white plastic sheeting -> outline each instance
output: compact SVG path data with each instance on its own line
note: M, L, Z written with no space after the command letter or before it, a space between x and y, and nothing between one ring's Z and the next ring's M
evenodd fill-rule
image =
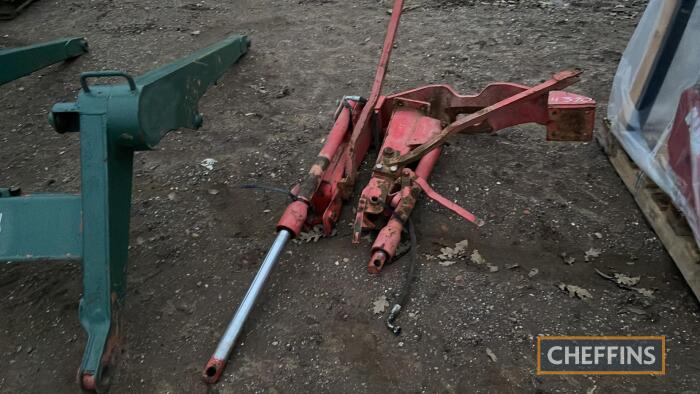
M651 0L640 21L622 57L614 80L607 113L611 131L634 162L662 189L669 195L675 204L687 218L695 237L696 243L700 244L700 193L700 122L698 116L698 95L689 92L700 80L700 0L694 4L680 0ZM664 57L665 38L679 25L677 19L684 19L685 30L675 31L677 50L669 56ZM645 90L650 83L657 85L655 98L645 105ZM660 77L649 69L660 63L666 63ZM685 5L686 9L681 17L674 20L674 14L680 5ZM679 107L682 95L687 102ZM647 79L648 75L656 75L656 80Z

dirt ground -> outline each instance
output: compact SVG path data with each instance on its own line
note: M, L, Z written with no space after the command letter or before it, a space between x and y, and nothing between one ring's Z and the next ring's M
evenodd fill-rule
M25 191L74 192L79 191L79 135L56 135L45 120L52 104L76 98L79 72L114 68L138 74L235 33L249 34L253 43L250 51L199 103L206 120L202 129L171 132L155 151L136 154L127 304L123 313L127 333L111 392L120 393L292 393L641 392L698 392L700 374L699 305L596 143L546 143L541 126L516 127L491 136L457 136L446 149L430 181L438 191L488 220L479 230L424 198L413 214L418 234L419 276L406 311L400 318L403 334L395 338L384 326L383 315L373 313L373 303L384 295L391 303L402 283L407 262L399 260L376 277L366 274L369 242L354 248L350 242L351 207L346 207L337 236L287 248L251 318L221 382L209 389L198 377L274 237L274 226L287 201L280 195L240 189L238 185L252 183L289 187L303 177L321 146L342 95L368 95L391 5L389 1L260 0L188 2L90 0L61 2L42 0L32 5L16 20L0 23L0 46L11 47L67 36L86 36L92 52L72 62L56 65L2 87L0 94L0 186L20 185ZM435 83L447 83L467 94L498 80L534 84L563 68L581 67L586 74L572 90L598 99L599 119L603 117L615 67L646 2L637 0L521 1L407 1L384 93ZM0 264L0 392L69 393L78 391L74 378L86 339L77 317L82 272L78 263ZM536 335L667 335L668 372L667 376L534 376ZM652 297L619 288L593 270L641 276L639 287L655 290ZM468 254L452 266L443 266L430 257L464 239L469 239ZM572 298L556 287L563 282L588 289L592 299ZM207 157L218 160L211 172L198 164ZM468 257L476 248L487 263L476 264ZM592 248L602 252L587 263L583 255ZM560 254L576 258L572 265L565 264Z

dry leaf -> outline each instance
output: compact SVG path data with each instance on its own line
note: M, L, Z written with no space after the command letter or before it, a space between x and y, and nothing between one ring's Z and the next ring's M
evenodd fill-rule
M601 251L600 249L592 248L591 248L585 252L584 259L587 262L591 261L594 258L600 257Z
M641 278L640 276L635 277L631 277L623 274L615 273L614 275L614 279L616 283L626 286L634 286L638 284Z
M618 285L618 287L628 290L633 290L647 297L653 297L654 291L649 289L642 288L638 288L632 287L639 283L641 278L640 276L635 277L631 277L623 274L616 273L611 276L606 274L602 272L597 269L594 269L600 276L611 281L612 281Z
M205 158L207 159L203 159L200 163L200 165L210 171L214 169L214 163L215 165L218 161L216 159L210 158Z
M561 283L558 287L561 290L568 293L570 297L577 297L583 300L589 298L593 298L590 292L587 290L578 286Z
M654 297L654 290L642 288L631 288L634 290L643 295L647 297Z
M389 302L387 301L386 296L382 296L373 302L373 313L376 314L380 314L384 312L389 305Z
M301 232L298 237L297 237L292 241L297 244L304 243L317 242L321 238L326 238L323 232L323 225L316 225L310 230L305 232ZM328 237L336 236L336 229L334 229Z
M575 261L576 260L574 257L566 255L568 254L564 252L565 253L561 253L560 256L565 264L570 265L572 265Z
M487 356L491 359L492 362L497 362L497 357L493 351L491 349L487 348L486 347L486 352Z
M480 265L486 263L486 259L482 257L478 250L474 249L470 257L470 259L472 263Z
M441 254L436 257L442 260L451 260L457 257L460 257L465 254L467 248L469 243L466 239L455 244L454 248L446 247L440 249Z

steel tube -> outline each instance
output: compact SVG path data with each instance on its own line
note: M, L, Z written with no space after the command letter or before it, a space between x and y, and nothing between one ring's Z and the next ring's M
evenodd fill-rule
M277 262L284 247L292 235L290 231L283 229L279 231L275 240L262 263L260 268L246 294L218 344L214 353L205 367L203 377L208 383L215 383L219 379L221 375L235 343L240 334L247 319L256 301L259 296L270 273Z

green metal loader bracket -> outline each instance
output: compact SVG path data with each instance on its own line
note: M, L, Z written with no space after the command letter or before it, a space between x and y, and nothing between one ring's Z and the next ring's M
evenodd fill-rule
M34 195L28 196L9 196L9 189L0 189L0 235L0 260L82 259L84 289L79 308L80 321L89 336L78 377L84 390L101 391L109 384L107 371L120 335L118 312L124 303L131 199L133 151L152 149L170 131L181 127L197 129L202 125L202 116L197 109L198 101L208 88L234 63L247 52L250 42L246 36L235 35L189 56L135 78L124 72L106 71L82 73L80 80L82 88L76 103L58 103L53 108L49 119L57 132L81 132L81 196ZM90 85L90 80L106 77L125 79L127 83L112 85Z
M77 37L75 38L66 38L53 41L24 47L5 49L0 50L0 85L4 84L32 73L38 70L58 62L74 58L79 56L87 52L88 46L87 41L83 38Z

